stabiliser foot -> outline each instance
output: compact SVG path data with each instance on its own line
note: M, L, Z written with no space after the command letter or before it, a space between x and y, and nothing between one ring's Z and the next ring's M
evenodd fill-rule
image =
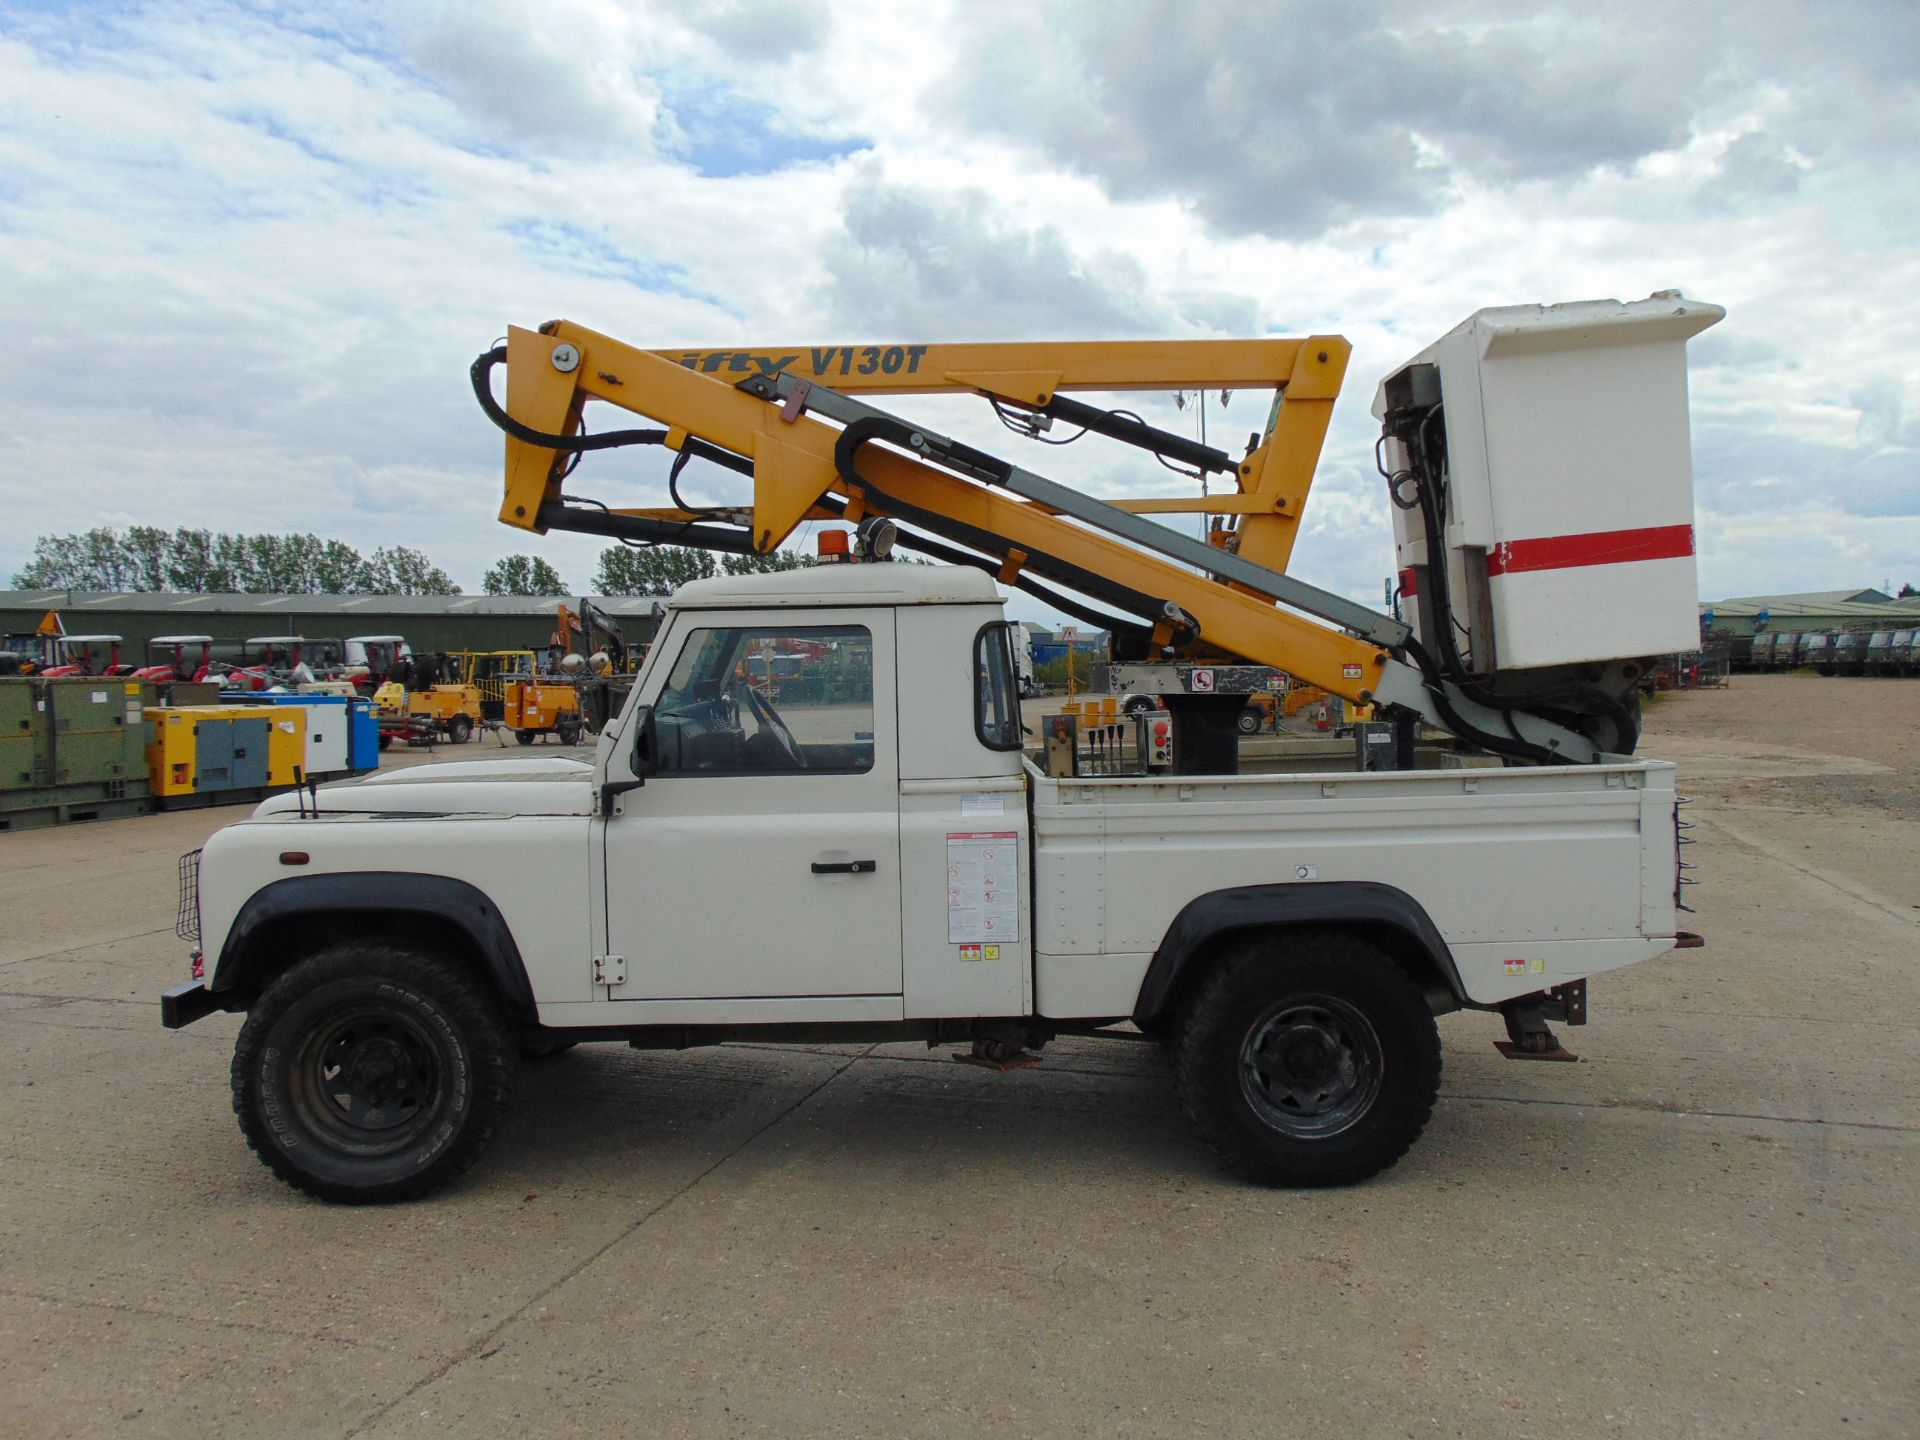
M1584 981L1547 993L1521 997L1499 1007L1507 1029L1508 1040L1493 1042L1505 1059L1575 1062L1579 1057L1564 1048L1547 1022L1549 1016L1574 1024L1584 1024L1586 1017L1586 989Z
M1546 1050L1529 1050L1512 1041L1494 1041L1495 1048L1507 1059L1518 1060L1576 1062L1579 1058L1576 1054L1561 1047L1555 1038L1553 1048Z
M1036 1066L1041 1063L1042 1055L1025 1049L1017 1042L998 1039L976 1039L969 1052L952 1052L952 1059L1000 1073Z

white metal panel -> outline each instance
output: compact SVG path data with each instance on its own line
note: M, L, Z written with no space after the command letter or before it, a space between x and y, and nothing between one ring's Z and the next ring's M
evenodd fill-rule
M975 776L988 777L1020 774L1018 753L990 750L978 737L974 717L975 693L974 642L981 628L1004 618L998 596L989 604L903 607L897 611L900 654L906 658L899 695L900 773L902 780L935 780Z
M304 820L291 811L224 827L206 843L201 870L203 945L216 958L241 907L262 886L292 876L354 872L400 872L452 877L477 887L496 906L516 941L536 998L543 1002L592 999L589 911L584 903L589 821L570 816L372 818L345 814ZM295 870L279 864L278 854L295 847L309 854L309 861Z
M1239 885L1372 881L1400 888L1424 908L1451 947L1491 946L1480 972L1462 977L1476 999L1525 992L1538 984L1509 988L1504 961L1496 966L1490 950L1509 947L1529 962L1548 947L1571 941L1621 940L1614 964L1644 957L1644 846L1666 849L1670 840L1643 832L1644 792L1653 774L1670 784L1670 765L1636 762L1620 765L1454 772L1065 781L1035 780L1036 902L1043 912L1037 993L1043 1012L1054 1016L1129 1014L1145 964L1181 907L1201 893ZM1084 922L1088 906L1070 878L1096 848L1103 868L1098 924L1047 921L1051 905Z
M910 1019L1027 1015L1033 1005L1031 952L1033 929L1028 853L1030 831L1024 778L1014 775L983 779L900 782L905 1013ZM1018 931L976 944L953 943L948 926L948 836L984 832L1009 834L1006 877L1018 898ZM1017 753L1004 757L1018 764Z
M700 1024L746 1025L796 1023L894 1022L903 1019L901 996L833 996L819 997L736 998L696 1000L567 1001L538 1003L541 1024L558 1028L573 1026Z
M348 734L350 722L350 704L323 705L315 704L303 707L306 713L305 756L306 775L314 777L348 771Z
M627 957L626 982L608 992L617 1001L841 995L901 994L901 901L894 611L888 608L815 610L793 609L771 618L764 610L681 611L662 643L674 655L696 628L859 625L871 632L873 663L872 769L860 774L795 771L770 774L661 773L619 799L601 829L607 870L605 936L609 952ZM671 656L648 669L640 699L652 704L671 672ZM871 873L813 874L814 861L874 860Z

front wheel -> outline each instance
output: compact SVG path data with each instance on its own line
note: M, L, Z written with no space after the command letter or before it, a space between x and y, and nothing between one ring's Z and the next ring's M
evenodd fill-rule
M1394 1164L1420 1135L1437 1097L1441 1060L1437 1027L1421 989L1386 953L1364 939L1330 929L1264 936L1239 944L1203 979L1180 1018L1172 1041L1180 1099L1197 1131L1229 1168L1260 1183L1296 1186L1343 1185L1364 1180Z
M1236 720L1238 732L1244 736L1251 736L1259 733L1262 723L1262 713L1254 707L1246 707L1241 710Z
M290 968L254 1003L236 1044L231 1073L234 1110L251 1149L281 1180L322 1199L352 1204L414 1200L438 1190L473 1166L502 1119L516 1072L517 1047L488 991L447 960L389 945L349 942L327 948Z
M473 726L471 719L463 714L456 714L448 721L447 728L448 739L455 744L462 744L467 742L472 732Z
M534 731L522 729L514 732L517 743L523 746L531 746L535 741L537 737Z

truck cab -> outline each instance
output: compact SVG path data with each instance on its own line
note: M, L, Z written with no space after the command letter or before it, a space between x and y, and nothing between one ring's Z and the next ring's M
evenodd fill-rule
M615 791L599 825L606 866L605 931L611 954L646 956L606 992L634 1017L700 1020L1025 1016L1032 1003L1018 893L1028 833L1009 631L996 588L978 572L906 565L826 566L748 582L726 577L692 583L679 593L626 713L601 738L597 763L603 791ZM992 915L979 932L1001 936L1000 963L955 967L946 914L949 837L964 800L981 833L1001 836ZM900 686L911 687L913 724L901 726Z

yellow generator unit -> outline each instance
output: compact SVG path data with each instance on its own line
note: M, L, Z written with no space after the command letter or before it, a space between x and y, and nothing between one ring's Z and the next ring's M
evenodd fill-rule
M151 707L144 713L153 726L153 738L147 749L149 777L154 794L163 800L191 796L216 796L224 792L247 792L294 785L296 769L304 769L306 713L302 707L217 705L173 708Z
M542 734L557 734L564 744L576 744L583 732L579 690L575 685L541 680L510 680L503 687L504 717L506 726L514 732L518 743L529 746Z

